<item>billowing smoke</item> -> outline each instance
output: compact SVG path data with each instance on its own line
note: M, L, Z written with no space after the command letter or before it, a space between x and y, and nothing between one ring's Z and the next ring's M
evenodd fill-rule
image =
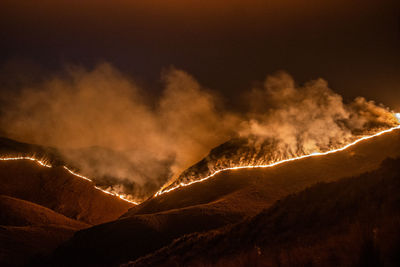
M211 154L205 159L206 166L202 171L192 172L186 179L198 178L223 165L243 164L244 150L250 160L270 160L265 152L266 144L274 143L274 154L285 157L325 150L341 145L352 140L358 135L395 125L396 120L388 109L359 97L351 103L345 105L341 97L328 88L327 83L322 78L297 87L291 76L283 72L267 77L263 87L254 89L248 97L249 111L233 114L221 108L217 97L198 83L193 77L182 71L171 68L162 74L163 88L161 95L156 99L149 98L143 88L108 64L102 64L90 71L77 67L70 68L62 75L55 76L37 86L22 89L16 94L8 97L1 110L1 130L9 137L19 140L58 148L66 160L85 174L95 178L96 183L102 187L131 194L137 199L143 199L158 190L163 184L178 177L180 173L206 156L211 149L230 140L241 140L239 148L234 149L238 160L224 153L219 159ZM182 179L182 174L176 182Z
M97 178L100 185L106 186L121 183L139 198L143 197L156 190L168 179L179 173L206 155L211 148L229 139L237 121L233 115L217 111L216 98L204 89L189 75L173 68L166 71L162 77L165 87L161 96L155 103L145 98L145 91L137 86L134 82L107 64L103 64L90 71L78 68L71 68L62 76L55 77L35 88L26 88L16 95L7 97L7 105L2 107L1 125L9 137L26 142L58 147L66 159L81 170L84 174Z
M397 123L395 118L387 108L377 105L372 101L367 101L363 98L359 97L349 104L344 103L342 97L331 90L325 80L321 79L313 80L301 86L296 86L295 82L291 76L283 71L267 78L262 89L257 88L253 90L250 96L251 110L247 124L241 132L241 136L254 136L256 141L267 139L278 140L278 148L292 155L307 154L317 151L325 150L342 145L354 139L355 135L367 133L378 129L391 127Z
M398 125L397 119L388 109L382 106L377 106L373 101L367 101L361 97L356 98L353 102L345 104L341 96L329 89L327 82L322 79L311 81L301 86L297 86L291 76L284 72L280 72L268 77L262 87L253 89L247 98L249 103L249 112L242 118L241 125L237 130L240 137L232 139L212 150L206 158L186 170L173 182L165 186L162 190L168 190L186 183L207 177L220 170L233 167L265 165L285 159L296 157L317 152L322 152L341 147L353 141L362 135L369 134Z

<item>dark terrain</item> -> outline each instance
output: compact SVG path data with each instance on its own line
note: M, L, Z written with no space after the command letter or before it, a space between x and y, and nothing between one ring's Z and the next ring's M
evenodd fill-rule
M104 193L94 188L94 184L89 181L76 177L60 166L49 168L44 167L30 160L19 160L15 161L0 161L0 266L14 266L23 265L49 254L58 246L73 236L76 231L98 224L114 220L127 211L133 205L118 198ZM38 146L20 143L7 139L0 139L1 149L7 155L12 154L16 155L27 154L41 155L47 158L54 156L52 162L57 161L55 154L45 154L48 149Z
M232 226L204 233L195 233L178 239L168 246L125 266L255 266L400 266L400 159L386 159L379 169L356 177L345 178L335 182L317 184L298 193L289 195L252 218Z
M51 265L57 264L63 266L106 266L115 265L134 260L170 244L173 240L192 233L205 232L238 223L251 217L272 206L277 201L295 193L300 192L316 183L337 181L346 177L357 176L364 173L378 169L382 161L387 158L400 156L400 139L399 130L361 143L344 151L329 155L299 160L280 165L273 168L229 171L221 173L209 180L150 199L138 206L132 208L118 220L100 225L77 232L72 239L62 245L52 257Z
M49 254L61 243L71 237L78 230L90 227L90 225L67 217L62 215L42 206L24 200L13 198L8 196L0 195L0 237L1 243L0 247L1 255L0 265L4 266L25 264L30 259L36 256Z
M2 185L0 189L0 194L29 201L43 206L53 210L70 218L82 221L93 225L110 221L117 218L133 205L118 198L95 189L93 183L70 174L68 171L61 167L46 168L28 160L22 160L20 161L0 161L0 181Z
M73 176L61 167L46 168L29 161L0 162L1 198L1 233L2 244L1 253L2 265L67 266L117 266L128 262L136 266L160 265L227 266L245 265L250 262L253 266L301 266L346 264L350 266L362 265L363 260L373 263L389 265L396 262L397 237L398 215L396 211L398 195L397 180L399 160L387 159L400 157L400 130L392 132L360 143L342 152L294 161L270 168L248 169L222 172L208 180L149 199L140 205L135 206L95 189L91 182ZM375 195L370 194L376 189Z

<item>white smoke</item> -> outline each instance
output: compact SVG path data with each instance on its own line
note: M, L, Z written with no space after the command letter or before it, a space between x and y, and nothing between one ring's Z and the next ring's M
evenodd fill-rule
M145 89L141 88L131 79L108 64L102 64L91 70L71 66L64 74L50 78L37 86L21 88L19 93L7 97L5 103L1 108L0 128L7 136L21 141L56 147L62 151L64 156L85 174L92 177L102 177L97 182L121 193L128 192L142 198L150 195L156 191L168 180L179 175L184 170L204 157L213 148L235 136L247 137L255 147L269 139L277 141L278 148L284 155L299 155L324 150L346 143L357 134L376 129L393 126L397 121L389 110L363 98L356 98L353 103L345 104L342 98L331 90L323 79L311 81L302 86L297 86L289 74L282 72L267 77L263 87L254 89L249 99L249 110L235 115L221 108L218 97L202 86L191 76L183 71L171 68L165 71L162 76L164 87L158 99L151 99L146 96Z
M255 136L257 141L268 139L278 140L279 148L287 154L294 155L307 154L340 146L352 140L357 133L364 133L377 128L386 128L395 125L396 121L389 110L363 98L359 97L349 104L344 103L342 97L331 90L325 80L321 79L313 80L301 86L296 86L292 77L283 71L272 76L268 76L263 87L254 89L251 96L252 110L249 115L245 126L241 132L241 136Z
M146 98L144 89L140 88L129 78L108 64L101 64L91 71L76 67L70 68L61 76L57 76L34 88L24 88L18 95L8 96L6 105L2 107L1 127L8 136L22 141L60 148L65 157L87 175L101 177L116 177L125 183L133 182L141 187L148 187L143 191L156 190L171 176L176 175L206 155L211 148L230 138L236 123L235 117L226 112L217 111L216 98L185 72L171 68L165 71L163 78L165 86L162 96L154 103Z

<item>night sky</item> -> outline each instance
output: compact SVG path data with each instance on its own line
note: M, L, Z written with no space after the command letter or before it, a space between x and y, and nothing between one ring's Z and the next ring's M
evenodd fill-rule
M240 106L240 94L253 86L255 82L262 82L267 74L280 70L285 70L294 76L299 83L320 77L328 81L332 89L348 99L361 95L400 110L400 25L398 1L343 0L307 1L218 0L214 1L186 0L107 1L43 0L2 0L0 6L0 77L2 90L14 90L21 81L34 80L63 69L66 65L73 64L91 68L100 62L108 62L155 93L159 90L160 74L164 68L174 66L191 74L202 84L223 96L228 106Z

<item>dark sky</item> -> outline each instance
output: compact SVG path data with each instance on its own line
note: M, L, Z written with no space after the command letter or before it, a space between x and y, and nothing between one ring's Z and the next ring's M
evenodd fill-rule
M400 110L400 25L398 1L374 0L282 0L269 1L265 0L216 0L212 1L196 0L119 0L115 1L93 0L80 1L74 0L3 0L0 4L0 63L2 84L8 86L11 80L60 70L67 64L79 64L89 68L102 61L110 62L119 69L155 89L162 69L173 65L194 75L201 83L225 96L228 104L238 104L241 99L237 97L242 92L249 89L255 81L263 81L266 75L278 70L286 70L300 82L319 77L325 78L334 90L349 99L361 95Z

